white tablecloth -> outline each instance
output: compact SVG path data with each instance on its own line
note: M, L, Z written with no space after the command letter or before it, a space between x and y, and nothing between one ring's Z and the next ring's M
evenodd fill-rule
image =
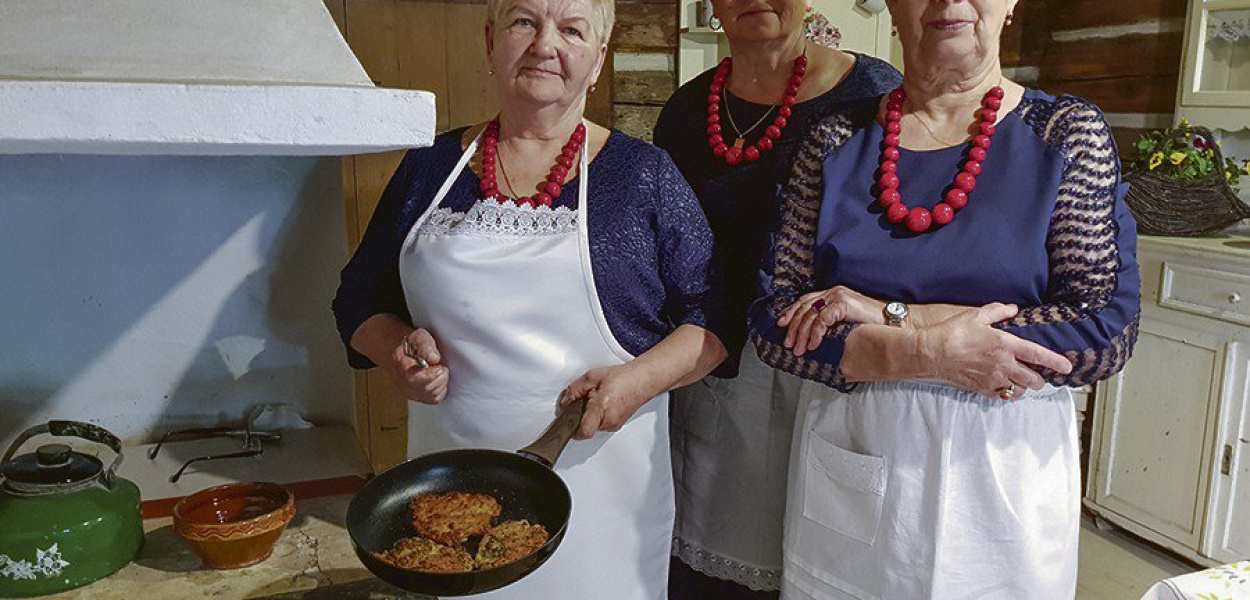
M1244 561L1215 568L1170 578L1156 584L1148 590L1141 600L1250 600L1250 561Z

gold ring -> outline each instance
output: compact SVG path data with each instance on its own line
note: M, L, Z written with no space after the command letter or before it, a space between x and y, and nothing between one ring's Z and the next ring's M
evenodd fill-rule
M1016 392L1016 388L1015 384L1011 384L1007 387L997 389L997 392L1001 400L1009 400L1014 397Z

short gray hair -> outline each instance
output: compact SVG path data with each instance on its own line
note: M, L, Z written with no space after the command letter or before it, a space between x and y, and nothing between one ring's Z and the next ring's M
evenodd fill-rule
M591 26L599 36L600 43L607 44L614 26L615 16L614 0L589 0L592 8L592 14L599 18L600 23L596 25L592 18ZM487 0L487 22L493 24L497 21L505 0Z

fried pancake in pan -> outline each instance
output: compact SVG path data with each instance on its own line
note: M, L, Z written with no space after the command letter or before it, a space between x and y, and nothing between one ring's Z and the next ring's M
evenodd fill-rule
M490 527L493 520L501 514L501 508L496 499L488 495L455 492L444 494L422 494L413 499L411 505L415 529L420 536L447 545L458 545L472 536L485 534Z
M507 521L489 529L481 541L476 558L477 569L486 569L506 565L532 554L548 541L548 532L540 525L532 525L527 521L520 521Z
M420 537L410 537L399 539L389 551L374 554L380 559L396 567L429 572L446 573L459 573L473 571L474 565L472 557L460 546L446 546Z

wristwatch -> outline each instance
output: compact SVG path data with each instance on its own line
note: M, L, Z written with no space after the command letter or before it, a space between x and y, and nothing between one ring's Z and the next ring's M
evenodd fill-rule
M886 304L883 310L886 324L891 326L902 327L909 314L909 309L908 305L902 302L894 301Z

